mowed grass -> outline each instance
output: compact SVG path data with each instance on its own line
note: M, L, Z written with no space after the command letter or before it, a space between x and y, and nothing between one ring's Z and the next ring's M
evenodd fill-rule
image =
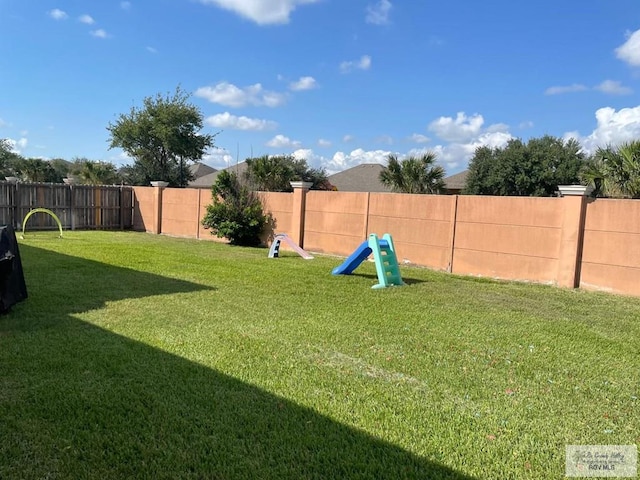
M566 444L640 444L640 299L522 284L458 277L424 269L401 267L407 286L380 290L369 288L376 283L374 263L366 262L351 276L331 276L331 271L342 259L319 256L308 262L288 252L278 259L267 259L267 249L247 249L214 243L129 232L66 232L63 240L43 231L19 241L29 298L0 319L0 478L23 479L158 479L481 478L520 479L563 478Z

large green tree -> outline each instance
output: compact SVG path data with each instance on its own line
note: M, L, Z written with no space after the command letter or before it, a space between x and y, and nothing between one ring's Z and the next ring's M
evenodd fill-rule
M410 157L400 161L396 155L390 154L387 159L387 165L380 173L380 181L385 185L391 188L392 191L399 193L422 194L431 194L444 193L445 189L445 185L444 181L445 171L443 167L435 164L437 158L435 153L429 152L419 157Z
M598 148L595 154L590 158L582 172L582 179L595 185L595 196L640 198L640 140L625 143L617 147L610 146Z
M136 184L148 185L150 181L156 180L167 181L173 186L186 186L193 177L188 167L190 162L201 160L209 148L214 146L215 135L201 133L203 126L203 115L197 107L188 102L189 96L178 87L173 95L146 97L141 108L132 107L129 113L120 115L115 123L110 123L107 129L110 133L110 148L120 148L135 160L130 173Z
M555 195L559 185L579 183L580 173L585 163L585 157L578 142L573 139L565 140L547 135L540 138L534 138L525 143L519 139L511 139L504 148L478 147L469 165L469 172L463 193L479 195L547 196Z
M246 179L253 189L264 191L276 191L287 192L292 190L290 182L295 180L312 182L312 189L330 189L327 179L326 171L322 168L318 169L310 167L305 159L298 159L290 155L284 156L270 156L266 155L261 157L246 159L247 169L245 175Z

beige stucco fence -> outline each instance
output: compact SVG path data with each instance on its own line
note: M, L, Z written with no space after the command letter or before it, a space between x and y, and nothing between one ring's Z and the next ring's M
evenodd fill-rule
M272 233L286 233L308 251L347 256L371 233L392 234L400 262L428 267L457 274L546 283L569 288L579 287L640 296L640 200L590 199L580 194L551 198L472 196L310 191L297 187L293 193L261 192L264 205L273 218ZM210 190L151 187L134 187L134 230L219 241L199 223L212 199Z

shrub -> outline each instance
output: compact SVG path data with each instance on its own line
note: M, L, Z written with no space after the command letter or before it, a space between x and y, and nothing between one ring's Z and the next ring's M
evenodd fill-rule
M267 219L263 212L263 208L260 200L256 193L250 190L247 186L240 183L236 174L227 171L223 171L217 176L216 183L212 186L213 204L207 206L207 212L202 221L203 226L219 237L226 237L232 245L255 246L260 244L260 236L265 226Z

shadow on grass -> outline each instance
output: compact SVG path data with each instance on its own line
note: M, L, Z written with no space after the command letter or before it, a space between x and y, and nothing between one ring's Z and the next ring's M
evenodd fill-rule
M393 478L466 479L470 478L284 399L209 368L73 318L72 313L102 306L105 301L200 290L206 287L179 280L124 269L25 246L23 260L31 297L0 321L0 478L91 478L208 479ZM46 300L60 295L62 287L73 290L73 297L87 297L73 302L60 301L48 304ZM99 286L88 288L91 276L101 279ZM44 261L57 267L37 271Z
M402 277L402 281L407 285L425 283L425 280L407 277L401 275ZM374 274L352 273L351 276L353 276L365 278L375 280L376 280L377 282L378 278L376 274Z

